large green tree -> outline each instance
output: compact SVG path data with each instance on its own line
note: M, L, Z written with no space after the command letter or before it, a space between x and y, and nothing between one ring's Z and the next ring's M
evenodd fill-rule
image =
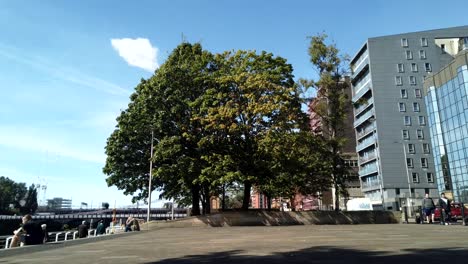
M141 81L131 99L128 109L122 112L119 118L117 127L108 140L106 148L107 160L103 171L110 176L106 179L109 184L125 190L125 193L134 195L136 200L145 198L148 194L149 168L151 137L153 132L154 155L153 186L161 191L161 197L186 202L189 196L192 204L192 213L196 216L199 212L200 194L210 191L197 181L204 164L201 159L203 149L199 148L198 141L203 133L203 129L197 120L191 118L195 110L191 104L210 86L210 75L213 70L212 55L208 52L203 50L200 44L182 43L171 53L166 61L155 73L150 79ZM204 207L210 199L205 196Z
M9 177L0 176L0 213L6 213L4 214L15 213L20 213L24 214L29 213L34 213L37 209L38 205L37 200L37 192L36 187L32 184L28 189L25 183L18 183L8 178Z
M268 132L273 131L280 133L290 133L295 130L304 129L306 117L301 110L301 100L299 91L293 80L292 67L285 59L266 52L257 53L253 51L237 51L220 54L216 56L215 86L211 87L196 103L201 107L197 118L203 125L207 133L200 142L203 147L210 150L202 157L208 164L200 177L201 181L206 181L216 184L239 182L243 184L244 190L242 209L247 209L249 205L252 186L259 186L267 183L267 179L271 176L271 162L260 147Z
M321 123L320 131L323 138L326 142L328 151L324 152L324 162L328 162L330 169L331 181L335 194L335 210L339 210L339 200L340 194L345 193L347 179L350 174L349 169L343 162L343 148L347 140L345 132L347 116L351 111L351 102L347 96L346 89L350 89L350 83L346 78L346 74L348 70L347 60L346 56L342 56L334 43L329 43L326 34L320 34L310 38L310 44L308 52L312 65L317 71L319 76L318 80L302 80L302 84L306 87L313 87L316 91L316 96L314 106L312 111L319 116Z

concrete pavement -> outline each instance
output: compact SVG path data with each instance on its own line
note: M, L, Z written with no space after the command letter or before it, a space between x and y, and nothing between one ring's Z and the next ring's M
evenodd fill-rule
M128 263L164 263L168 264L191 263L363 263L367 262L374 263L468 263L468 227L460 226L451 226L404 224L392 224L390 225L327 225L236 227L210 228L168 228L143 232L129 236L117 236L113 239L52 249L45 251L26 253L4 257L0 254L0 263Z

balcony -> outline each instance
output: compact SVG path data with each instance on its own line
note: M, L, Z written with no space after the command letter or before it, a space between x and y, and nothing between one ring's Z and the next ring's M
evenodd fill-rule
M358 140L366 136L370 133L374 131L376 128L376 126L374 122L372 125L366 127L362 130L361 130L358 132L356 132L357 138Z
M362 86L357 89L353 88L353 89L355 92L354 96L352 98L352 102L356 102L364 95L369 91L371 90L371 85L372 81L370 78L369 80L362 84Z
M379 181L374 181L370 182L362 182L362 186L361 184L362 189L371 190L375 189L379 189L380 187Z
M374 99L373 98L369 98L365 103L361 105L357 108L355 108L355 116L359 115L359 114L365 110L370 106L373 105L374 101Z
M361 142L358 142L357 146L356 147L356 151L359 152L368 147L376 143L377 139L377 138L375 135L368 138L367 138Z
M351 78L354 79L360 72L369 62L368 50L366 52L362 54L358 60L351 66L352 74Z
M378 171L376 163L366 164L363 168L362 167L359 171L359 176L362 177L375 173L379 172Z
M360 125L366 121L373 116L374 116L374 110L372 109L370 110L355 120L353 126L354 124L354 128L358 127Z
M378 156L374 153L376 152L372 152L365 157L360 158L359 160L359 164L362 165L366 163L376 159L377 157Z

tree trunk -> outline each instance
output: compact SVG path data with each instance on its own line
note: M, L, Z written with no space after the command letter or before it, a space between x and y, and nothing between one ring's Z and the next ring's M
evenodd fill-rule
M251 188L252 186L250 182L246 181L245 183L244 181L244 194L242 206L242 210L248 210L250 202L250 196Z
M271 197L269 194L267 197L267 207L268 211L271 211L271 206L272 200L271 202Z
M199 185L195 185L191 187L192 195L192 208L191 215L194 216L200 215L200 187Z
M225 198L226 200L226 192L225 188L226 188L225 184L223 184L222 191L222 210L225 211L226 207Z
M334 185L335 197L335 203L334 208L335 206L335 211L339 211L340 209L340 192L338 187L339 187L337 183L335 181Z

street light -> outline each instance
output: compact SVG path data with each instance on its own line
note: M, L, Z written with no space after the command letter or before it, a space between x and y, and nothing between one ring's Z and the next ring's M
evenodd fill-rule
M150 214L151 212L151 202L152 184L152 179L153 155L153 145L154 133L152 130L151 135L151 144L150 163L149 175L148 194L148 200L147 219L147 225L149 229Z

